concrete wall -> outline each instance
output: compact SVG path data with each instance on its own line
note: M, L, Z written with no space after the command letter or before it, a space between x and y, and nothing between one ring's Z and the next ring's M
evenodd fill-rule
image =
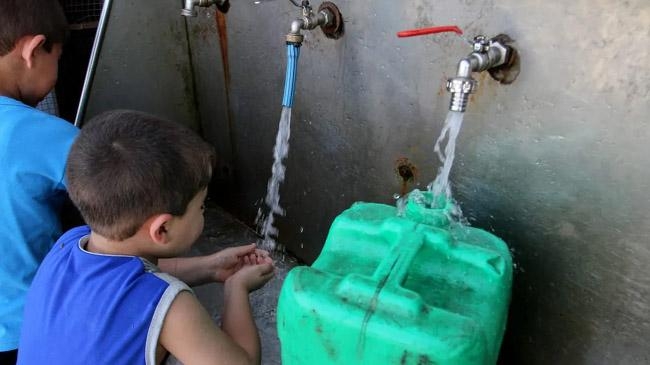
M434 179L439 163L432 150L446 114L449 100L443 81L454 73L458 60L469 52L468 46L451 34L399 40L394 34L401 29L456 23L469 35L508 33L521 54L522 72L513 85L502 86L485 74L478 75L480 90L472 97L458 141L456 161L451 175L455 196L472 224L495 233L510 245L517 264L510 318L502 353L503 364L637 364L650 362L650 171L648 164L650 129L650 57L647 42L650 37L650 4L646 0L546 2L532 0L336 1L346 21L344 38L336 41L325 38L319 30L307 33L300 56L286 179L281 189L281 203L288 214L279 220L280 241L308 263L319 254L332 219L356 200L391 203L401 184L394 171L397 158L406 157L420 169L415 187L423 188ZM187 21L190 54L183 60L186 44L182 40L185 23L175 17L181 1L161 1L158 10L144 7L143 2L124 1L136 8L113 12L113 18L134 24L120 28L122 47L146 36L150 46L117 54L120 46L102 52L109 80L123 82L142 75L143 69L120 66L134 54L146 67L178 67L181 80L149 77L160 85L147 91L164 102L142 103L142 108L165 114L171 103L186 102L175 108L200 125L206 138L214 143L223 158L218 175L223 183L212 194L239 218L252 224L271 172L272 152L280 114L285 62L284 38L290 23L300 12L287 1L234 1L227 18L229 82L224 72L213 8ZM132 87L109 93L111 82L95 83L94 105L134 107L148 96ZM192 65L194 83L189 88L186 65Z
M200 128L194 93L194 86L185 19L179 16L180 0L158 0L154 3L132 0L113 1L104 39L90 91L84 120L104 111L114 109L136 109L154 113L163 117L183 123L196 130Z

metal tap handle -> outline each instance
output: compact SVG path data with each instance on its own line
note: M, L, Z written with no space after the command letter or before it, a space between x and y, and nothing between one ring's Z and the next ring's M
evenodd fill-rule
M397 36L401 38L405 37L409 37L447 32L453 32L459 35L463 35L463 31L459 27L455 25L448 25L446 26L440 26L424 28L408 30L397 32Z
M489 49L491 44L491 41L487 39L488 38L482 35L477 35L472 42L472 47L474 52L486 53Z
M301 7L302 9L302 13L303 17L308 17L312 14L313 14L311 5L310 4L308 0L303 0L302 3Z

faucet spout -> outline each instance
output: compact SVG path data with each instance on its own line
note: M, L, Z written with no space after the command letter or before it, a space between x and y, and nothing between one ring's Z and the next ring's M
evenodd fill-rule
M461 76L456 76L456 77L448 79L447 84L447 90L451 93L451 97L449 109L450 111L465 112L469 99L469 95L475 92L478 82L470 76L465 77Z
M295 19L291 24L290 28L290 32L286 36L286 40L287 44L294 44L300 47L305 37L301 34L301 30L304 29L304 19Z
M503 43L498 38L488 39L481 35L474 38L473 48L473 52L459 61L456 76L447 80L447 89L451 94L451 99L449 109L450 111L465 112L470 94L475 92L477 87L478 82L471 76L473 72L482 72L506 64L511 53L511 48Z
M203 7L208 7L212 5L216 5L218 9L222 12L227 12L230 6L229 0L184 0L183 4L183 8L181 10L181 15L188 17L196 17L197 13L195 9L196 6Z
M476 65L477 63L476 59L472 57L466 57L468 58L461 59L458 64L456 77L471 77L471 73L478 67Z
M290 28L290 33L293 34L300 34L302 29L304 29L304 20L302 19L296 19L291 23Z
M312 30L320 26L327 37L337 39L343 34L343 22L342 17L336 6L330 2L323 2L316 13L313 12L309 1L303 0L301 5L302 9L302 17L292 21L289 34L286 35L287 43L301 44L304 38L300 31L305 30Z

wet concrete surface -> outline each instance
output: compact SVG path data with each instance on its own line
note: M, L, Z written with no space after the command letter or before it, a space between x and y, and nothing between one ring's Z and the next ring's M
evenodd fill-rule
M278 296L286 274L293 267L297 265L296 259L288 254L273 253L276 269L276 275L265 286L249 295L256 324L260 334L262 349L262 365L276 365L281 364L279 339L277 335L276 320L276 312ZM205 220L205 227L203 233L192 249L189 255L197 255L208 254L229 247L242 245L258 241L258 237L252 229L236 219L220 207L209 201L206 203ZM198 298L208 311L217 324L222 309L223 285L218 283L211 283L193 288Z

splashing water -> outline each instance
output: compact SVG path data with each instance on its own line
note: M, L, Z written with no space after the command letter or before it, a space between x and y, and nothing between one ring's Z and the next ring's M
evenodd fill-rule
M456 140L462 124L464 112L449 111L443 128L440 135L436 141L434 149L443 165L440 169L436 179L428 186L428 190L433 194L434 202L442 193L448 201L452 199L451 188L449 182L449 176L455 155ZM441 149L441 145L446 137L446 143L444 150L444 154Z
M397 211L397 216L404 216L407 200L419 205L432 209L438 209L443 208L447 210L450 221L455 221L462 224L466 221L462 215L462 211L453 198L449 180L449 176L454 160L456 141L458 135L463 121L463 112L458 112L450 111L447 115L443 129L435 144L434 149L443 165L441 167L434 181L427 186L428 193L430 193L428 199L418 188L405 195L395 195ZM446 140L446 144L443 150L442 145Z
M282 110L274 151L274 161L272 167L272 175L267 184L267 194L265 200L268 209L268 213L264 214L262 208L259 208L255 222L262 237L261 249L262 248L270 252L275 250L277 245L276 240L278 234L278 230L274 225L274 215L284 215L285 211L280 205L280 198L279 189L285 177L285 167L282 161L288 156L289 148L291 113L292 108L284 106Z

